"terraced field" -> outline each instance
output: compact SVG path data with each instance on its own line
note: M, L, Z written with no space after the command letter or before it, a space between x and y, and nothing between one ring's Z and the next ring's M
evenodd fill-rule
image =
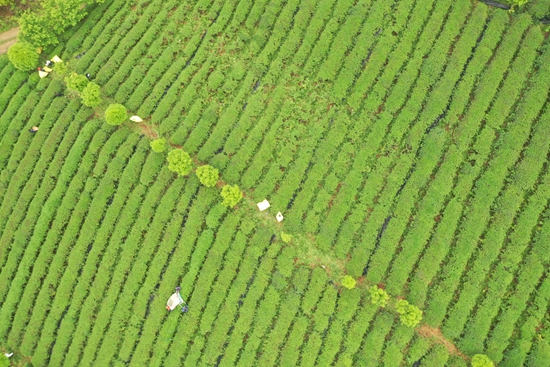
M82 23L65 33L59 46L45 51L46 56L59 55L75 72L91 75L107 100L122 104L146 122L109 126L101 114L67 93L62 77L53 74L47 78L16 70L5 55L0 56L0 343L18 365L55 366L411 366L467 366L474 354L486 354L499 366L550 366L550 168L550 45L547 31L535 16L550 13L550 0L533 1L527 10L511 13L471 1L399 0L108 0L96 6ZM196 165L209 164L220 170L220 182L239 185L246 196L234 210L222 207L218 188L202 187L197 176L178 177L167 168L166 153L154 153L148 143L159 136L192 155ZM415 328L401 324L395 305L402 298L423 310L423 319ZM166 312L165 302L179 284L190 312ZM385 309L372 304L368 289L376 284L392 297ZM345 274L358 280L351 291L340 285ZM260 213L254 204L267 198L272 207ZM286 218L279 224L274 217L279 210ZM35 124L40 127L36 135L26 131Z

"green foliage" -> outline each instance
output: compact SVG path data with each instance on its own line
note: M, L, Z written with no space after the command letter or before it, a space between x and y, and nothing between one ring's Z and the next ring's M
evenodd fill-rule
M398 300L396 304L396 310L400 315L400 319L403 324L410 327L413 327L419 323L422 319L422 311L416 306L409 304L409 302L405 300Z
M292 236L289 234L283 232L282 234L281 232L281 239L286 243L290 243L292 239Z
M24 71L29 71L35 69L38 63L39 55L34 47L29 43L20 41L11 46L8 51L8 58L14 65L17 68Z
M81 9L82 3L102 2L103 0L99 1L87 0L88 1L74 0L43 0L39 9L33 9L26 12L19 18L20 32L20 37L29 42L36 47L44 47L50 45L55 45L59 43L57 36L64 32L68 28L74 26L84 18L87 13Z
M150 146L154 152L160 153L165 151L166 149L166 139L162 138L160 138L150 142Z
M190 173L192 169L192 161L190 155L186 152L181 149L174 149L168 153L167 160L169 164L168 166L169 170L175 172L180 176L184 176Z
M220 71L216 70L209 76L208 81L208 87L211 89L216 89L220 87L223 84L224 80L224 75Z
M0 354L0 367L6 367L10 366L10 362L8 358L3 354Z
M56 74L61 75L65 75L68 71L68 67L66 62L59 62L61 63L56 63L54 66L54 70Z
M237 185L226 185L222 188L221 195L223 199L222 204L222 205L233 208L242 198L243 197L243 193L242 193Z
M348 289L352 289L355 288L356 284L356 280L351 276L350 275L346 275L342 280L342 285Z
M376 287L378 286L373 286L368 289L370 296L372 304L374 304L380 307L384 308L386 306L387 302L390 298L387 292L383 289Z
M481 354L477 354L475 355L474 355L471 361L471 363L472 367L494 367L494 364L488 356Z
M73 72L68 76L64 78L66 85L69 90L79 92L77 93L82 93L83 91L88 85L90 83L86 76L78 74Z
M102 101L101 96L101 90L99 85L90 81L82 91L81 96L84 105L92 107L99 105Z
M125 106L121 104L110 104L107 108L105 112L105 118L108 124L113 125L119 125L123 122L128 119L128 114Z
M44 47L50 45L55 45L59 43L56 35L49 28L49 21L41 15L30 11L25 13L19 18L20 32L20 38L30 43L35 47Z
M212 187L216 184L218 180L219 174L218 170L213 167L209 165L205 165L198 167L196 170L196 174L199 179L201 183L207 187Z
M531 0L510 0L511 5L514 6L521 7L529 2Z

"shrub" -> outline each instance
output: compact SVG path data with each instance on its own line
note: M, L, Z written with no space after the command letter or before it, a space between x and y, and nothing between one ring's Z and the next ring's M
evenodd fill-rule
M399 300L396 304L397 311L400 315L400 319L403 324L410 327L414 327L416 325L421 321L422 317L422 311L416 306L410 305L408 301L404 300Z
M233 208L242 198L243 197L243 193L242 193L237 185L226 185L222 188L221 195L223 199L222 204L222 205Z
M26 42L17 42L9 48L8 52L8 56L9 60L13 63L16 68L25 71L29 71L34 69L38 63L39 55L34 47L30 43Z
M67 73L68 72L68 68L66 63L65 62L62 62L55 64L55 66L54 66L56 74L63 75Z
M153 151L159 153L164 152L166 149L166 141L164 138L160 138L150 142L150 145Z
M345 275L342 281L342 285L348 289L352 289L355 288L356 284L356 280L351 276L349 275Z
M474 355L471 362L472 366L473 367L494 367L494 365L490 358L485 355L481 354L478 354Z
M87 87L89 82L86 76L77 74L77 73L72 72L69 76L64 78L64 80L69 90L75 91L80 93L81 92Z
M219 174L217 169L209 165L206 165L199 167L196 169L196 173L201 183L207 187L212 187L217 184Z
M168 153L167 160L169 164L168 167L170 171L176 172L179 176L183 176L188 175L192 168L192 162L191 158L188 153L180 149L174 149Z
M282 233L281 234L281 239L286 243L290 243L292 239L292 236L290 234Z
M100 86L93 82L89 82L87 86L83 90L81 96L84 105L92 107L99 105L102 101L101 97L101 93Z
M3 354L0 354L0 367L8 367L10 366L10 362L8 358Z
M387 302L390 298L387 292L383 289L376 287L378 286L373 286L369 288L369 290L370 295L372 304L374 304L378 306L383 308L386 306Z
M108 124L113 125L119 125L123 122L129 118L127 112L126 107L120 104L112 104L108 106L105 112L105 118Z

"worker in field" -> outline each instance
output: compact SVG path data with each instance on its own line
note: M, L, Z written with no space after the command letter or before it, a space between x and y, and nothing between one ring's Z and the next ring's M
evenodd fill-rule
M29 130L30 133L32 134L36 133L39 129L37 126L32 126Z

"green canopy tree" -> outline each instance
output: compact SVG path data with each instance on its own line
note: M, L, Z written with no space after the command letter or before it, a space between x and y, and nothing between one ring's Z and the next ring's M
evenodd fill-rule
M84 105L91 107L94 107L100 104L102 100L101 97L101 91L100 86L93 82L89 82L87 86L83 90L81 96Z
M169 164L168 166L169 170L175 172L180 176L184 176L190 173L192 169L192 161L190 155L186 152L181 149L174 149L168 153L167 160Z
M217 183L219 175L219 171L213 167L209 165L205 165L198 167L196 170L196 174L198 177L201 183L207 187L213 187Z
M342 281L342 285L348 289L352 289L355 288L356 284L356 280L351 276L349 275L345 275L347 276L344 276Z
M387 302L390 298L387 292L383 289L376 287L378 286L373 286L368 289L370 295L371 301L371 303L378 306L383 308L386 306Z
M399 300L396 304L396 310L400 315L400 319L403 324L410 327L414 327L421 321L422 317L422 311L416 306L409 304L409 302L405 300Z
M35 69L38 63L39 55L34 47L30 43L26 42L17 42L9 48L8 52L8 56L9 60L13 63L16 68L25 71L29 71Z
M125 106L121 104L110 104L107 108L105 112L105 118L108 124L113 125L119 125L123 122L128 119L128 115L127 110Z
M481 354L478 354L474 355L471 361L472 367L494 367L494 364L488 356Z
M159 153L164 152L166 149L166 139L162 138L160 138L150 142L150 145L153 151Z
M69 90L81 93L88 85L90 83L86 76L78 74L73 72L69 76L64 78L64 80Z
M242 193L237 185L226 185L222 188L221 195L223 199L222 204L222 205L233 208L242 198L243 197L243 193Z

